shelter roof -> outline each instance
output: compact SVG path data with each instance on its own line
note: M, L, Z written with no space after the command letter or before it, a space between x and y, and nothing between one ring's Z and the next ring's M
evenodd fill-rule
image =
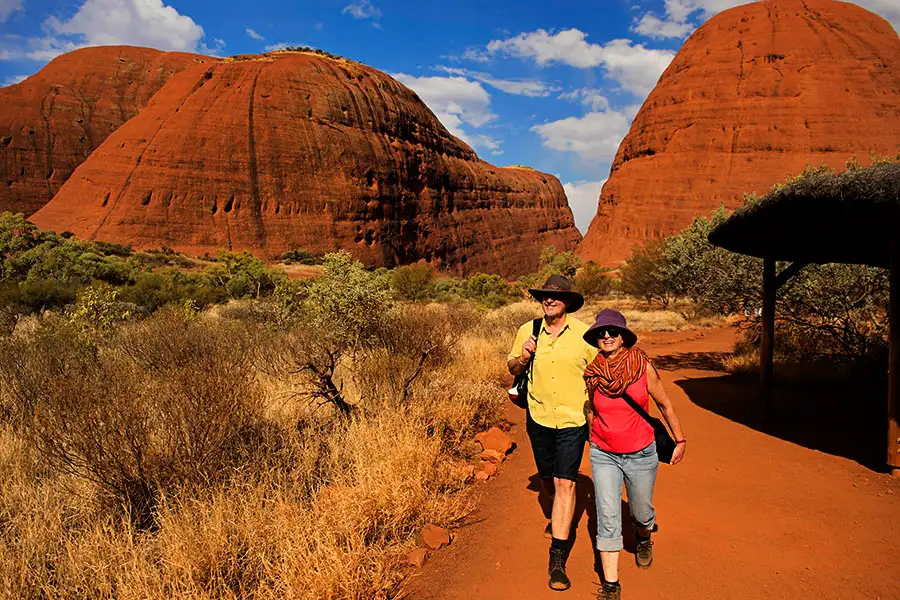
M798 261L823 264L832 262L889 267L891 236L900 234L900 162L836 174L818 174L809 176L774 190L757 202L743 206L710 233L709 240L712 244L742 254L785 261Z

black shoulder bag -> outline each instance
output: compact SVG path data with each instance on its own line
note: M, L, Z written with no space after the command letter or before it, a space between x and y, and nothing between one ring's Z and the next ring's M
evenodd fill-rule
M516 376L513 385L513 389L517 391L517 394L510 394L511 401L519 408L527 409L528 403L528 390L529 378L533 368L534 354L520 375ZM543 318L533 320L532 335L538 340Z
M676 447L676 443L661 420L650 415L635 401L625 392L622 397L629 405L636 412L653 428L659 462L670 464Z

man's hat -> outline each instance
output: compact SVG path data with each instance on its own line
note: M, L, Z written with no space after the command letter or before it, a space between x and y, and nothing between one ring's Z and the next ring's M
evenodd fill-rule
M598 347L599 334L599 330L603 328L615 327L620 330L623 337L623 345L626 347L632 347L637 341L637 335L627 328L625 315L613 309L603 309L597 316L595 322L586 332L583 337L586 342L592 346Z
M566 305L566 312L570 313L578 311L584 305L584 299L582 295L572 290L572 284L570 280L560 275L551 275L541 288L527 290L540 303L544 297L551 297L560 299L564 301Z

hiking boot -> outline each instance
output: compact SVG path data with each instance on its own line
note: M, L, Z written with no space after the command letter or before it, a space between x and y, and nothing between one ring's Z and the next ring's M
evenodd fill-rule
M621 585L617 582L610 583L606 582L603 582L597 593L598 600L621 600Z
M550 549L549 572L549 587L554 590L559 591L564 591L570 588L571 584L565 570L568 553L564 550L552 548Z
M548 521L548 522L543 533L544 537L548 539L552 539L552 522Z
M653 543L649 537L643 539L638 535L635 557L637 568L646 569L650 567L653 561L653 554L652 547Z

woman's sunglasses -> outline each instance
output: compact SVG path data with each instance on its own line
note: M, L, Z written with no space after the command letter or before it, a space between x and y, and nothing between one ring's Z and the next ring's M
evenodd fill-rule
M601 327L596 330L598 339L602 339L608 336L611 338L615 338L621 336L621 330L616 327Z

